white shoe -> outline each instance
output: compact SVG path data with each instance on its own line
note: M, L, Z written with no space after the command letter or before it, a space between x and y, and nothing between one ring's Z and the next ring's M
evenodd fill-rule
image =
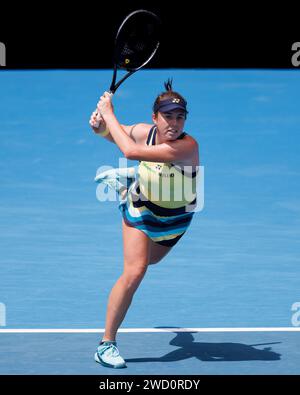
M135 167L132 167L128 168L122 168L110 169L106 171L100 173L96 175L95 180L97 182L101 182L105 180L112 179L117 179L119 180L123 178L135 179L136 175L136 169Z
M136 178L136 167L131 167L129 168L121 168L111 169L100 173L96 175L95 180L98 183L103 183L107 185L114 190L115 190L120 197L120 204L124 203L126 200L128 189L133 182Z
M94 357L96 362L100 363L101 364L106 367L114 368L118 369L119 368L125 368L126 366L125 360L121 357L118 349L116 346L116 342L106 341L108 342L104 342L98 346L97 351Z

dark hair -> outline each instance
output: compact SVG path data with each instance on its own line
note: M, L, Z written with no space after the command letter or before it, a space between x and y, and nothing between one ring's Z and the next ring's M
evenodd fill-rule
M177 98L185 102L186 104L186 101L182 95L181 95L177 92L173 91L172 85L173 83L173 79L167 78L169 79L165 82L164 83L165 91L159 94L156 99L154 103L152 108L154 113L158 113L154 111L155 107L162 101L168 99Z

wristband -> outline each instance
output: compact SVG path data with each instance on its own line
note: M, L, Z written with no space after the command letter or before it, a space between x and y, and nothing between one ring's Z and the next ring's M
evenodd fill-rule
M107 129L103 131L98 133L99 134L103 137L107 136L110 132L109 131L108 129Z

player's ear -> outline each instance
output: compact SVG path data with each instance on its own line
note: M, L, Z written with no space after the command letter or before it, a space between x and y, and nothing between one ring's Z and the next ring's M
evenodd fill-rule
M153 113L152 114L152 120L155 125L157 124L157 114Z

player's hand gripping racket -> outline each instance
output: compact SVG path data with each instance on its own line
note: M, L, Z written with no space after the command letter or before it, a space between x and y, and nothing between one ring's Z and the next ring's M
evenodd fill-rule
M129 77L148 63L154 56L160 44L161 22L159 18L152 12L145 10L137 10L128 15L122 23L118 30L115 41L114 56L114 68L112 80L109 90L109 94L114 94L121 84ZM127 70L127 74L116 83L117 73L119 69ZM98 122L93 126L98 127L101 121L101 114L96 113Z

